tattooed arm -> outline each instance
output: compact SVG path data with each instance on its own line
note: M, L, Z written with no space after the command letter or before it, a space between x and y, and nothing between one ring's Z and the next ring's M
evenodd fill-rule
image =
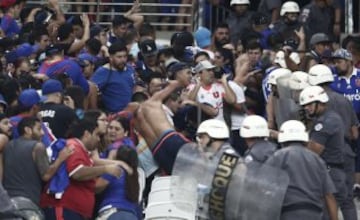
M40 142L38 142L34 148L33 153L33 157L36 164L41 177L44 182L49 181L56 172L59 167L60 167L61 163L67 159L73 152L73 148L66 147L60 152L58 157L51 165L49 162L49 158L48 158L45 146Z

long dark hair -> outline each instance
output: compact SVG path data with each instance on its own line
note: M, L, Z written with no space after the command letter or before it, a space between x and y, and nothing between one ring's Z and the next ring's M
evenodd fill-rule
M140 188L139 184L137 166L138 168L138 156L136 150L126 145L124 145L118 149L116 155L116 160L120 160L123 161L129 165L133 170L133 174L131 175L127 175L126 178L125 190L126 192L126 198L130 201L136 203L138 203L139 198L139 188Z

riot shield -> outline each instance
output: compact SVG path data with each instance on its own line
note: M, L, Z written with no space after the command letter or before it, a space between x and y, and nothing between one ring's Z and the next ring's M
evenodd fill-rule
M184 199L184 195L186 195L188 190L192 192L197 192L197 217L201 219L207 219L216 220L221 219L232 220L236 220L240 219L245 220L256 219L258 220L279 219L281 210L282 203L288 184L288 177L286 173L281 170L254 162L245 165L242 159L236 155L227 151L220 154L210 155L206 152L204 152L195 144L187 144L182 147L179 152L173 168L175 190L173 190L174 202L180 198Z
M284 122L291 119L295 119L299 120L299 114L300 108L293 98L293 91L290 89L289 84L289 80L291 76L292 75L286 75L288 76L281 77L277 79L277 88L279 96L279 98L278 99L274 99L274 110L275 114L276 122L279 127Z

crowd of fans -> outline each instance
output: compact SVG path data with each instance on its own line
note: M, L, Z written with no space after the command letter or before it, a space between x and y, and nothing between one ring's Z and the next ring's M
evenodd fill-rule
M85 14L72 16L64 14L57 0L50 0L43 6L28 6L25 0L1 0L0 51L0 180L11 197L23 196L42 209L48 219L90 219L99 216L99 219L141 219L142 209L141 201L145 201L152 179L158 175L171 174L171 167L162 166L164 160L152 156L154 144L137 126L145 126L134 122L138 105L152 99L159 99L162 91L177 80L178 88L160 99L168 121L184 140L197 141L196 130L201 121L215 119L225 122L230 132L230 141L233 148L242 156L247 155L248 147L240 133L243 121L249 115L258 115L265 118L274 139L280 127L281 108L288 108L277 104L281 91L278 78L292 73L298 77L297 81L320 86L345 96L352 104L334 107L342 118L345 131L344 138L350 147L346 153L350 166L346 173L348 177L348 195L352 201L352 186L356 192L360 191L360 185L354 183L355 168L360 172L360 160L355 164L355 154L358 148L358 119L360 115L360 70L360 37L352 34L340 41L343 12L340 1L314 0L302 8L294 1L283 2L275 0L261 1L257 12L250 9L250 0L231 0L228 6L231 10L229 16L212 29L200 27L193 32L181 31L173 34L168 45L157 44L156 29L141 16L141 3L136 0L123 16L115 16L109 28L92 23L92 18ZM322 124L308 124L306 108L300 118L307 126L308 131L322 129ZM324 74L323 79L316 82L309 81L308 76ZM141 188L141 177L147 178L143 194ZM352 213L347 219L355 219Z

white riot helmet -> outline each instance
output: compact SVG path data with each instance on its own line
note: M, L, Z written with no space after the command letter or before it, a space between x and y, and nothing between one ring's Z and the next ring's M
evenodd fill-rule
M334 81L334 77L330 68L327 66L323 64L316 64L309 69L309 83L312 85L317 85L328 82L332 82Z
M290 120L283 123L280 128L278 136L278 142L280 143L292 141L299 141L306 142L309 140L309 136L303 123L299 121L295 120Z
M284 16L287 13L300 13L300 8L298 4L296 2L292 1L288 1L284 3L281 8L280 12L280 16Z
M242 125L240 129L240 136L244 138L264 137L269 137L269 131L268 126L266 120L262 117L255 115L250 115L252 116L247 116L243 121Z
M285 59L285 52L281 50L277 52L275 56L274 63L278 64L283 68L287 68L287 65ZM298 53L294 52L292 52L289 57L296 65L300 64L300 57Z
M209 136L210 137L216 139L228 139L229 137L229 130L227 126L223 121L215 119L210 119L202 122L199 126L197 130L197 134L208 134Z
M308 73L301 71L296 71L292 73L289 79L289 86L291 90L296 90L296 91L305 89L305 88L310 86L309 82L308 81Z
M326 103L329 101L329 98L325 91L322 87L318 86L312 86L305 88L300 94L300 105L305 105L309 104L313 102L317 102Z
M290 73L292 72L288 69L284 68L280 68L273 70L269 75L268 79L268 83L272 85L276 85L277 83L277 79L284 76L292 74Z
M237 5L241 5L248 4L249 6L250 2L249 0L231 0L230 5L230 6Z

